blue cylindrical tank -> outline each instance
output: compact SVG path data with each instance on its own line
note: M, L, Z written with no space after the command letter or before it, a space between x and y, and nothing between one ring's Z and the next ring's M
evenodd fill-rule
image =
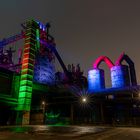
M111 77L112 87L115 88L122 88L128 86L130 86L130 80L129 71L129 67L125 65L121 65L119 66L113 66L111 69Z
M94 70L89 70L88 75L88 88L89 92L93 92L97 90L104 89L105 87L104 71L105 70L99 69L92 69Z

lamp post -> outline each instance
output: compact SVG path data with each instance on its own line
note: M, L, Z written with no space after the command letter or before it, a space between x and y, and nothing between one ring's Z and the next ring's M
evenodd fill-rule
M43 119L43 123L45 123L45 115L46 103L47 102L43 101L42 101L41 105L42 103L42 107Z
M71 112L70 112L71 124L73 124L74 118L74 106L72 102L71 104Z
M89 109L89 105L90 101L89 103L89 97L87 95L83 95L82 94L81 99L80 103L81 101L83 111L82 112L83 116L82 114L83 118L83 123L87 123L89 119L89 112L88 114Z

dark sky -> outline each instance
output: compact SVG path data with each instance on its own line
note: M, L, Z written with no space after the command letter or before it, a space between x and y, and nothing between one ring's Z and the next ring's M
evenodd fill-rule
M87 70L92 69L92 64L95 59L101 55L105 55L109 57L113 61L115 61L123 51L131 57L135 63L137 75L139 83L140 83L140 46L140 0L0 0L0 15L1 19L0 24L0 37L1 39L17 33L21 31L20 24L28 19L33 18L40 21L44 23L51 22L52 27L51 31L56 40L57 48L63 59L65 64L72 63L76 64L79 63L87 76ZM108 67L103 64L101 66L106 69Z

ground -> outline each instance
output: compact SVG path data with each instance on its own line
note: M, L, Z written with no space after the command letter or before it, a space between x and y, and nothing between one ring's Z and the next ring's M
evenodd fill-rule
M140 128L124 127L115 127L87 126L54 126L42 126L38 125L40 126L27 126L21 127L17 126L5 127L0 127L0 140L47 140L71 140L125 140L123 139L132 140L140 140Z

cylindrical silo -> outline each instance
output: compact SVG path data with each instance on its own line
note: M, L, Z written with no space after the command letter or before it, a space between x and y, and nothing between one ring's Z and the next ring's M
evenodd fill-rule
M111 69L111 75L112 87L115 88L124 88L122 87L130 86L130 80L129 71L129 67L125 65L121 65L119 66L113 66Z
M105 87L104 71L105 70L99 69L92 69L94 70L90 70L88 73L88 88L89 92L92 92L98 90L106 88Z

